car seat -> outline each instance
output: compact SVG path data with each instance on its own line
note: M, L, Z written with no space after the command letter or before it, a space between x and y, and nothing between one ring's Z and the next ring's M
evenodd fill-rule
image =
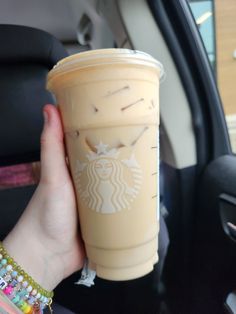
M61 59L67 56L67 52L59 41L49 34L43 31L29 27L13 25L6 25L0 24L0 40L1 44L0 51L0 160L0 175L10 173L11 180L23 168L25 172L31 167L31 163L39 160L40 152L40 135L43 127L42 108L45 104L54 102L52 95L45 89L46 77L49 70ZM36 187L36 184L32 185L32 180L26 180L21 177L19 181L20 187L17 183L13 188L7 188L0 184L0 239L2 240L14 226L30 199ZM55 304L55 312L59 314L73 313ZM29 183L22 186L22 181ZM4 181L5 177L0 180Z
M67 53L59 41L44 31L23 26L9 25L0 25L0 40L1 44L0 53L0 158L0 167L28 163L39 160L40 144L40 134L43 126L42 107L47 103L53 103L53 99L51 95L45 88L45 82L48 71L54 66L56 62L67 55ZM0 237L1 239L9 232L16 222L27 204L36 186L25 186L0 190L1 217L0 222Z

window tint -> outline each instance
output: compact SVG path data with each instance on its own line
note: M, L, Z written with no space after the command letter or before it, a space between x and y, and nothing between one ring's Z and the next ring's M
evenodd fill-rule
M197 25L205 46L208 56L210 62L214 71L216 70L215 65L216 67L215 38L214 16L214 14L213 1L209 0L210 1L189 1L189 4L191 9Z
M188 0L189 5L193 14L204 44L211 64L216 77L216 81L219 89L223 105L230 137L233 152L236 153L236 0L209 0L205 1L199 0Z

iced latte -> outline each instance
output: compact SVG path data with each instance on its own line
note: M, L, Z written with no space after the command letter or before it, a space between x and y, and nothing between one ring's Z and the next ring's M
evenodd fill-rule
M112 280L125 280L137 278L150 272L158 259L157 252L157 246L158 222L157 218L158 196L158 165L159 81L162 70L161 64L145 53L122 49L106 49L86 52L69 57L59 62L49 74L48 79L48 89L55 94L62 117L68 156L77 198L80 222L83 237L90 266L95 269L99 277Z

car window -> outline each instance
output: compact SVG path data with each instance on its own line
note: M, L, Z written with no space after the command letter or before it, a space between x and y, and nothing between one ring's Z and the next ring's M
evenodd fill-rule
M213 70L221 97L222 101L230 137L233 152L236 153L236 1L234 0L203 0L188 0L188 2L205 46L207 54Z

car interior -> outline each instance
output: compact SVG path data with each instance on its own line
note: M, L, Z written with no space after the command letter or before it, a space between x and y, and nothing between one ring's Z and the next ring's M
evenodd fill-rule
M40 154L40 135L43 123L42 108L46 103L55 103L54 97L45 88L47 74L59 60L69 55L92 49L109 48L128 48L147 52L163 64L165 73L160 85L160 208L159 262L151 273L139 279L123 282L107 281L96 277L94 287L89 288L73 284L80 278L81 272L77 272L62 282L55 290L55 313L148 314L157 313L172 314L236 313L234 296L236 269L235 233L228 223L236 224L235 206L236 162L232 152L220 98L201 39L187 1L183 0L134 0L20 0L0 0L0 93L1 97L0 116L0 200L1 207L0 230L0 241L12 229L29 201L37 185Z

